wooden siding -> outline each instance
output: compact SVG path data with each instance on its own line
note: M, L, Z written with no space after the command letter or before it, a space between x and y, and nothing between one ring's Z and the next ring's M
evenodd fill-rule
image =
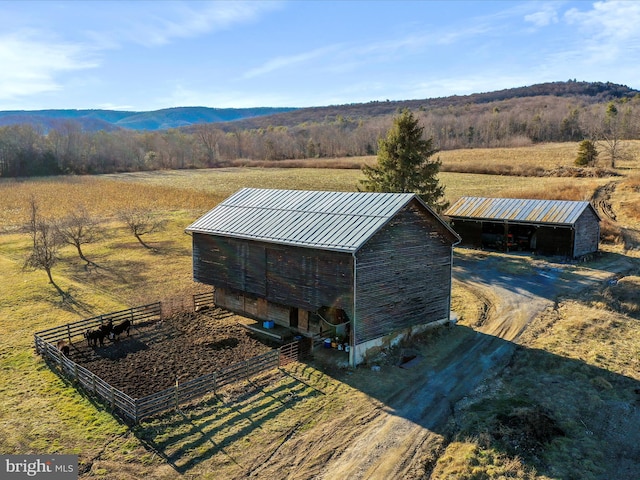
M598 251L600 232L599 219L595 212L590 208L587 208L578 219L575 224L575 235L573 253L573 257L578 257Z
M414 201L401 211L357 253L356 266L356 307L355 342L359 344L414 325L419 325L448 318L450 313L451 275L451 241L432 217Z
M323 306L332 306L343 309L348 312L352 311L353 258L351 254L331 251L279 245L203 234L193 233L193 257L194 279L199 282L234 291L245 292L273 303L314 311Z

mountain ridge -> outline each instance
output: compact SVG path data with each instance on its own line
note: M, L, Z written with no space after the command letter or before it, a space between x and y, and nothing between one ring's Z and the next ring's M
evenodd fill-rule
M270 126L293 126L308 122L321 122L328 118L339 116L361 118L369 118L393 114L400 109L426 109L473 104L484 104L518 98L539 97L572 97L584 103L596 103L640 95L640 91L622 85L609 82L586 82L570 80L562 82L549 82L488 92L411 100L391 100L300 108L290 107L218 108L208 107L176 107L150 111L136 111L92 109L68 109L14 110L0 111L0 126L23 124L30 124L46 131L62 127L68 121L77 122L84 131L114 131L119 129L152 131L188 127L205 123L216 123L224 130L262 128Z

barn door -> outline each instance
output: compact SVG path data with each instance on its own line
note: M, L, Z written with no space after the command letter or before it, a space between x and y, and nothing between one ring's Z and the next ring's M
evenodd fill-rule
M291 307L290 310L290 327L294 327L297 328L298 326L298 313L299 309L296 307Z

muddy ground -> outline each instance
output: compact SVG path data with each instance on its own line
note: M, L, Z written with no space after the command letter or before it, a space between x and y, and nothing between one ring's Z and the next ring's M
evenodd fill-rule
M234 316L221 309L212 309L199 313L185 312L157 321L134 324L129 335L123 334L118 341L105 340L104 346L93 348L88 346L86 342L75 343L71 349L70 358L116 388L134 398L139 398L174 386L177 380L181 382L220 370L235 363L269 351L273 347L258 339L238 323Z

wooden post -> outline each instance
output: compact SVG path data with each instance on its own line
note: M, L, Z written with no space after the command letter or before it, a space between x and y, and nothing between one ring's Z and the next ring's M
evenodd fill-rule
M92 374L92 385L94 394L97 395L96 379L96 375L94 374Z
M178 405L179 407L179 385L178 376L176 376L175 385L175 408L177 412L179 410Z
M71 337L70 330L70 326L71 325L67 324L67 328L68 340L69 346L71 343Z
M112 385L110 389L111 395L111 405L112 409L115 409L115 393L114 388Z

